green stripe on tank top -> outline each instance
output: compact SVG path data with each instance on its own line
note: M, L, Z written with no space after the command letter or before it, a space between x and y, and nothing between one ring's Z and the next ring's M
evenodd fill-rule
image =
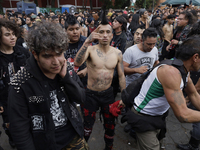
M149 89L144 99L137 109L138 112L140 112L149 102L150 101L155 98L158 98L163 96L164 95L164 91L162 85L158 82L156 78L155 79Z

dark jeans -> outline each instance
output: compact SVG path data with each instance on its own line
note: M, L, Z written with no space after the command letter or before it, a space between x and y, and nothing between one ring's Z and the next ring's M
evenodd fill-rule
M115 103L113 102L115 101L114 99L112 87L111 87L107 89L107 90L99 92L97 91L93 91L89 89L86 89L86 100L83 107L84 113L84 137L87 142L92 132L92 129L95 121L96 115L96 111L99 110L99 106L101 109L101 113L103 117L104 122L104 126L105 132L104 139L107 146L112 146L113 144L114 133L115 123L115 117L110 113L109 112L109 104Z

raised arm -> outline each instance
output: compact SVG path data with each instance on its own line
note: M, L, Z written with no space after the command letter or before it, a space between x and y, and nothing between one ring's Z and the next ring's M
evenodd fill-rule
M180 72L175 68L171 66L165 65L161 67L160 67L157 72L158 78L162 85L164 90L164 92L168 102L173 110L174 113L177 118L180 122L200 122L200 112L188 108L186 104L186 101L184 97L181 88L180 90L181 78L182 78Z
M121 50L118 54L118 61L117 68L119 79L119 83L121 91L126 88L126 84L125 80L124 71L123 60L122 53Z
M91 43L96 39L98 40L100 39L98 31L100 27L99 25L90 35L85 41L84 43L76 55L74 63L74 65L79 67L86 61L89 56L89 48L88 48Z

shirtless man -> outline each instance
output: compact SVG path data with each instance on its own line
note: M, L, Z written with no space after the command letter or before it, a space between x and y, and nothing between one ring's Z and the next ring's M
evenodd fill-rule
M113 37L112 28L107 21L102 21L102 22L95 31L92 32L78 52L75 59L74 65L79 66L86 61L88 70L88 80L86 92L86 100L84 104L84 135L87 142L89 138L95 121L96 112L101 106L101 113L103 116L104 122L105 134L104 139L106 144L105 146L105 150L110 150L113 146L113 142L115 123L115 118L109 111L109 105L115 102L113 94L111 85L113 77L114 70L116 66L117 66L121 91L126 87L125 83L125 79L123 65L123 61L122 52L115 48L110 46L110 42ZM99 40L99 44L94 46L89 46L95 39ZM122 105L121 100L118 106Z
M164 26L163 28L164 36L165 37L164 40L164 44L162 50L162 55L160 56L160 60L162 60L166 58L167 58L167 56L168 52L167 52L166 48L171 42L172 37L173 39L173 25L172 25L174 21L174 15L168 15L167 18L167 22Z

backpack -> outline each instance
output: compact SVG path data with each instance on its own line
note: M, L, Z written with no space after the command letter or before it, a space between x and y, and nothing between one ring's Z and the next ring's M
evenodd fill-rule
M185 88L187 83L186 82L187 74L185 70L185 68L182 61L178 59L173 59L175 60L164 60L162 61L157 65L153 68L142 74L139 78L135 80L131 83L122 91L121 96L123 103L130 108L134 105L137 105L134 102L135 97L139 94L141 88L143 83L148 76L154 68L158 66L159 65L164 64L171 65L178 69L180 72L181 73L184 84L184 88Z
M127 41L133 41L134 39L133 35L132 34L128 29L125 34L126 34L127 38Z
M126 33L126 38L127 36L126 43L125 50L131 46L134 45L134 38L131 32L132 31L127 30Z

